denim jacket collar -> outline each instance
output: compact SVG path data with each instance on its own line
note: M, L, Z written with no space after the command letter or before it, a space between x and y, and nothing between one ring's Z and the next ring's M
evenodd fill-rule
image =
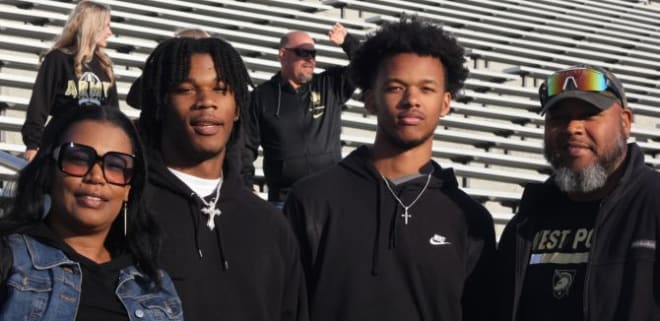
M24 238L32 262L35 269L42 270L50 269L56 266L67 265L76 263L68 258L62 251L53 251L51 246L39 242L32 238L25 235L20 236Z

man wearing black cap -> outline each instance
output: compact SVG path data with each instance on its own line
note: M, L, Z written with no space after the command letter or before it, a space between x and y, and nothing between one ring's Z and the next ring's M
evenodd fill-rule
M601 68L588 66L579 66L553 73L540 88L541 113L545 115L545 156L555 171L544 184L528 184L523 195L519 212L507 226L501 238L498 253L498 272L500 296L499 320L541 321L546 320L660 320L660 279L655 274L658 270L656 241L660 226L660 175L644 165L644 156L635 143L626 144L631 129L632 113L628 106L622 84L613 74Z

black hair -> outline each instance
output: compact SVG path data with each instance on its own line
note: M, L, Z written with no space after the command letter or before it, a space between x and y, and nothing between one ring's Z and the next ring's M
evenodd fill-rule
M136 159L127 204L127 233L124 237L123 215L119 215L113 223L105 243L112 253L130 253L140 269L160 286L157 261L160 238L159 230L153 218L145 211L142 200L147 180L147 164L141 141L137 132L130 119L120 111L107 106L99 107L87 107L75 108L54 118L45 129L42 141L35 157L20 173L17 184L15 200L7 215L0 219L0 236L18 232L28 227L40 224L43 220L45 197L53 187L54 170L58 170L52 151L63 143L64 136L72 126L84 121L93 121L106 122L121 128L130 139Z
M247 70L239 53L226 41L215 38L194 39L188 38L174 38L163 42L149 55L144 68L142 78L142 111L139 121L140 132L145 143L150 149L160 150L160 141L162 137L162 122L166 113L166 108L171 108L168 95L171 90L188 78L192 54L209 54L212 58L219 80L225 83L234 94L239 116L239 120L234 123L234 128L228 142L228 154L238 147L241 128L240 123L242 119L246 119L249 94L248 86L253 86Z
M469 72L464 66L465 61L464 54L464 49L459 45L454 37L437 26L421 20L416 16L404 16L397 22L385 23L376 33L372 34L354 54L350 65L352 81L364 92L373 88L380 67L383 61L395 55L403 53L412 53L422 56L430 56L440 59L444 67L446 74L445 90L449 92L454 96L463 86Z

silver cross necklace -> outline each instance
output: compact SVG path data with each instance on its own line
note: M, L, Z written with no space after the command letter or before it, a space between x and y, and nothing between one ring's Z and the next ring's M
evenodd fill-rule
M208 220L206 224L210 230L214 230L215 226L214 217L221 215L221 211L216 207L216 205L219 199L219 195L221 186L221 181L216 188L216 192L215 197L208 202L202 197L199 197L205 206L205 207L201 209L201 212L209 216Z
M404 210L404 213L401 215L404 219L404 224L407 226L409 219L413 216L409 214L409 209L419 200L422 195L426 190L430 182L431 177L433 170L428 173L426 182L423 188L413 201L409 205L405 205L401 200L395 193L389 184L388 179L383 176L382 173L380 174L386 186L392 195Z

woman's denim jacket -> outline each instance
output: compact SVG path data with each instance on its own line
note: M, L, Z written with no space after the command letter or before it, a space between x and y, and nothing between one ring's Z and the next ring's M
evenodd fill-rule
M13 254L13 265L6 282L7 300L0 308L0 320L40 320L75 321L80 299L82 279L80 264L70 260L62 251L42 243L26 235L13 234L8 237L8 244ZM162 272L162 289L153 290L153 284L148 277L137 270L133 265L120 271L116 294L126 309L131 321L172 320L183 320L182 305L171 280L167 274Z

